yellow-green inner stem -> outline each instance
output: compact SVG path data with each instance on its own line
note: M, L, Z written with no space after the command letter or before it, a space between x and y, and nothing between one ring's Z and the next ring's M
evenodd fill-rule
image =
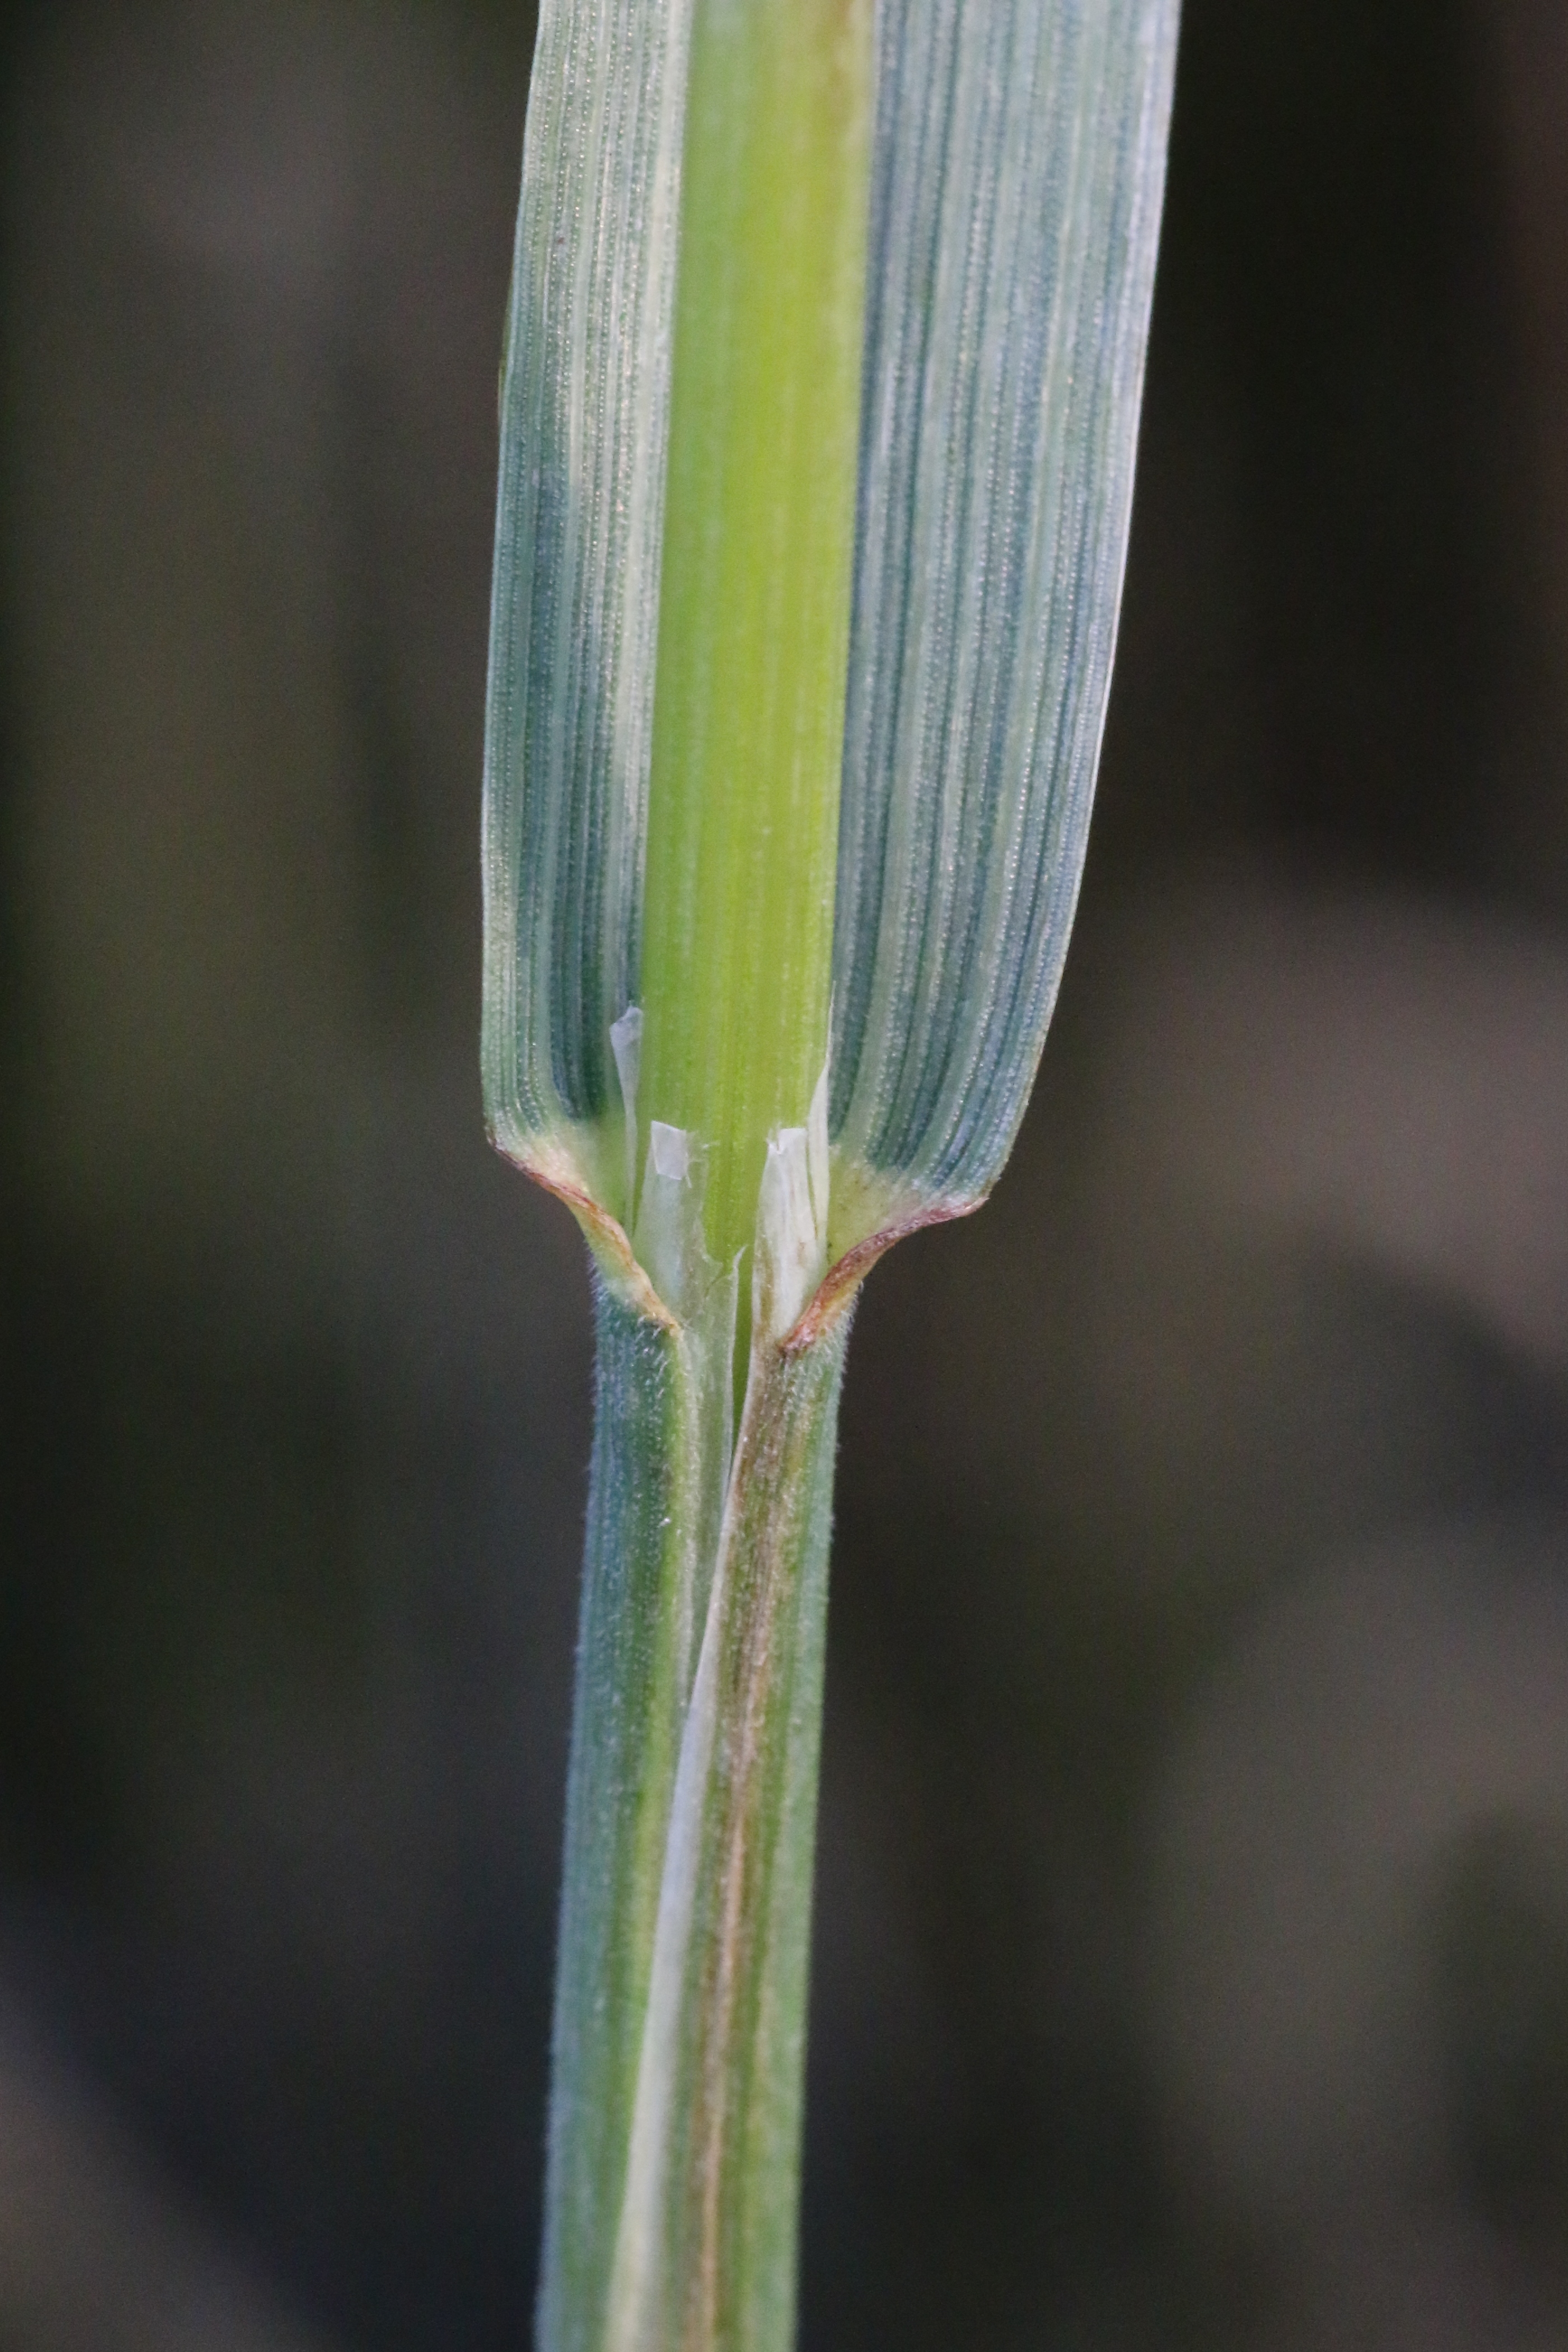
M636 1112L645 1149L651 1119L693 1133L701 1143L704 1240L723 1266L752 1244L768 1136L777 1127L803 1126L827 1054L839 794L853 537L872 90L872 0L696 0L687 110L642 950L643 1048ZM744 1334L749 1260L740 1283Z

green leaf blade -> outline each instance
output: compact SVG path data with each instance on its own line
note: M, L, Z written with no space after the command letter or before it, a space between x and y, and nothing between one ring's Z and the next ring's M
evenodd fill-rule
M1060 979L1083 856L1119 612L1174 65L1176 0L888 1L881 14L856 572L838 873L831 1127L839 1160L894 1180L911 1200L972 1205L995 1181L1021 1117Z
M661 557L681 173L692 0L544 0L538 28L503 373L484 807L485 973L482 1064L489 1123L498 1146L528 1166L545 1145L570 1143L600 1204L623 1212L614 1155L596 1130L621 1123L608 1032L635 993Z

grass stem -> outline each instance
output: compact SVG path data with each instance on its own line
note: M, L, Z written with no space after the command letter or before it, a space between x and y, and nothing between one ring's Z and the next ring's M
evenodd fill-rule
M723 1267L753 1243L768 1134L779 1127L803 1127L827 1055L842 725L852 576L869 167L872 53L870 0L697 0L692 39L642 941L643 1043L638 1114L690 1133L702 1151L706 1247Z

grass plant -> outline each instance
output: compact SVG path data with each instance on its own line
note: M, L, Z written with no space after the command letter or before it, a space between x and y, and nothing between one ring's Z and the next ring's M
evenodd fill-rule
M858 1283L898 1235L976 1208L998 1176L1022 1112L1054 999L1081 871L1120 599L1170 98L1176 0L544 0L530 99L503 387L485 815L486 1104L496 1142L574 1208L595 1257L598 1371L554 2039L540 2352L782 2352L791 2340L806 1974L835 1423L845 1344Z

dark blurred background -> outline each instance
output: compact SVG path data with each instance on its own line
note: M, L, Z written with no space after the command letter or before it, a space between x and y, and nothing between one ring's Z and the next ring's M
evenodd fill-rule
M1568 2344L1568 17L1554 0L1187 0L1125 625L1079 935L1038 1097L1012 1168L983 1217L907 1246L872 1278L851 1353L835 1553L805 2189L803 2350L1538 2352ZM487 2352L526 2341L535 2266L549 1985L591 1376L586 1271L570 1222L486 1150L476 1081L477 791L499 341L531 26L523 6L351 0L57 5L5 19L0 698L0 2344L6 2352Z

